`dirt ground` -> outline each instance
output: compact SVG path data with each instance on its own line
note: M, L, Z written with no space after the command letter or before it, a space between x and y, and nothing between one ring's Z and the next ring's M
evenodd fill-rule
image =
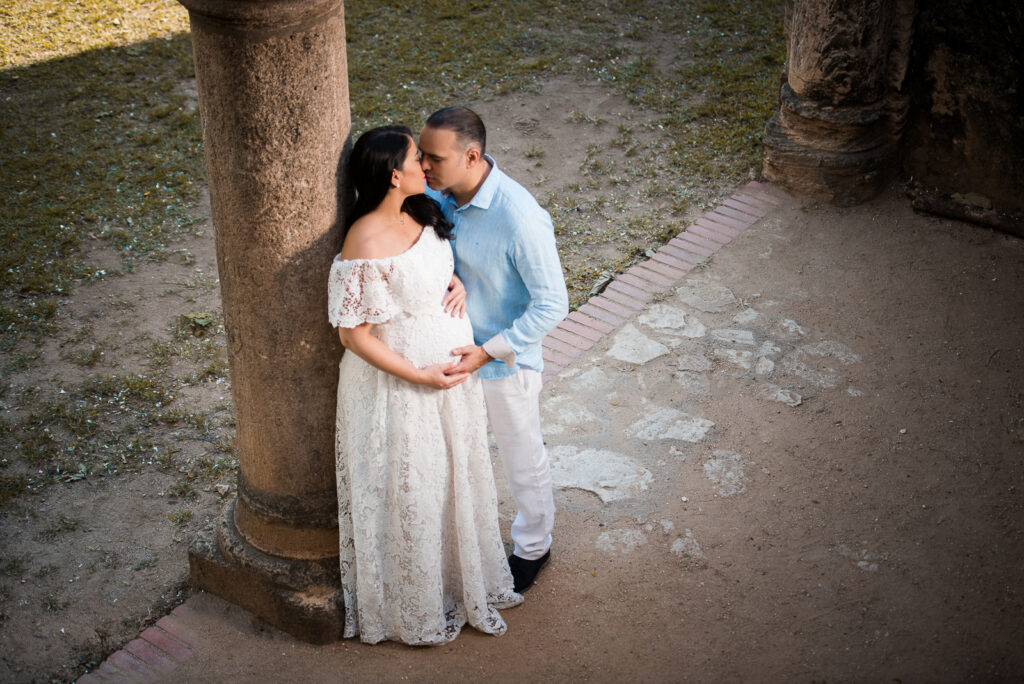
M552 561L521 607L504 612L510 632L498 640L467 629L454 643L433 650L344 642L320 648L298 643L212 596L194 595L187 604L199 616L196 654L169 678L176 681L394 680L745 681L1018 681L1024 677L1024 570L1024 344L1024 241L966 224L915 215L896 187L881 198L845 211L790 198L616 333L582 356L545 387L544 408L556 478L559 515ZM186 596L186 542L223 504L210 480L188 499L170 493L184 468L154 465L137 473L57 484L2 518L0 545L4 553L0 677L4 681L71 679L78 665L103 657ZM218 308L211 228L181 245L184 256L77 289L60 311L61 326L89 325L120 342L119 365L144 367L145 356L131 349L136 330L161 340L180 314ZM573 175L587 152L577 142L593 123L565 120L570 112L641 118L612 96L581 87L579 92L508 96L478 105L492 131L492 152L502 166L539 195L532 147L544 145L544 173ZM5 379L12 386L59 393L61 382L88 372L65 361L56 342L46 349L47 366ZM212 377L189 388L179 400L197 412L214 412L229 399L229 383ZM176 465L210 447L208 441L184 439ZM668 350L642 362L630 356L646 339ZM606 465L608 481L586 470L587 463ZM683 414L702 432L678 433ZM502 489L502 519L512 515L507 493Z
M171 409L183 415L181 420L157 421L141 432L154 446L152 457L136 462L113 462L103 477L78 477L75 458L64 459L67 483L58 483L0 513L0 680L72 679L81 668L100 661L187 595L187 543L194 533L217 516L224 500L233 496L234 474L221 472L232 464L233 424L229 378L225 366L203 375L206 365L225 358L213 230L206 196L197 210L205 220L162 261L143 265L125 274L79 285L61 304L57 319L59 332L42 343L40 361L5 376L0 408L7 423L27 422L34 410L48 402L68 404L66 393L87 380L134 373L156 378L175 390L173 402L164 407L153 401L114 417L130 432L139 428L138 416ZM572 246L562 254L568 271L595 275L582 277L586 287L598 277L594 265L618 258L644 236L620 231L622 221L666 204L666 199L623 189L608 200L609 187L620 186L591 176L593 150L601 149L601 163L635 169L638 162L614 138L647 148L659 139L653 115L630 106L625 98L598 87L559 77L545 84L539 93L513 94L473 104L489 125L489 148L501 166L541 199L552 193L557 224L568 233L558 239ZM121 258L100 239L87 240L81 258L111 272L122 267ZM180 340L181 317L212 312L214 320L205 338ZM705 186L694 193L708 204L724 190ZM155 369L162 355L171 357L167 370ZM10 458L9 471L25 467L17 458ZM572 226L586 227L587 236L573 233ZM699 216L701 204L693 206L688 218ZM688 216L671 217L681 227ZM76 393L70 404L84 404ZM211 478L209 462L218 464ZM182 89L195 90L191 80Z
M371 681L550 681L1019 681L1024 674L1024 605L1021 594L1024 410L1021 400L1024 242L977 227L913 214L896 190L859 208L837 211L792 199L719 252L712 261L548 383L543 402L560 508L552 561L522 607L504 612L510 632L499 640L467 630L452 645L426 650L346 643L314 648L259 624L239 609L206 594L188 600L199 650L177 675L188 681L244 681L252 677ZM670 352L636 363L644 338L664 345ZM769 398L780 388L800 395L797 407ZM752 332L754 345L744 346L740 329ZM752 362L775 357L774 370ZM573 454L597 464L594 475Z

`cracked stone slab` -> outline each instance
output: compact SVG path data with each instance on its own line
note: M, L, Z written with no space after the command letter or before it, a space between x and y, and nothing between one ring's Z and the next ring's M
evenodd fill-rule
M853 352L850 348L843 344L835 341L826 340L813 345L806 345L799 348L804 353L815 356L835 358L847 365L861 361L861 357Z
M811 368L797 358L797 354L789 354L782 358L782 367L788 372L790 372L817 386L824 388L833 388L838 384L839 376L833 369L827 369L823 371L819 371Z
M748 307L748 308L734 316L732 321L740 325L747 325L756 321L761 318L761 314L753 308Z
M586 490L595 494L605 503L636 496L647 490L653 479L651 472L628 457L613 451L596 449L579 449L571 445L558 445L549 450L553 486L561 489L574 488Z
M642 418L627 429L627 434L634 436L642 440L651 440L674 439L694 443L701 441L715 424L711 421L703 418L697 417L669 408L662 408Z
M793 407L798 406L802 404L802 396L794 391L782 388L774 384L767 384L762 387L762 393L767 399L780 402Z
M755 346L754 334L750 330L733 328L725 328L712 331L712 335L716 340L727 343L748 346Z
M606 354L618 360L641 365L669 352L669 348L643 334L633 324L627 324L616 333L613 344Z
M601 392L606 392L612 389L614 382L600 367L592 366L586 370L580 372L572 384L578 389L593 390Z
M696 338L703 337L706 333L706 327L700 320L678 308L664 303L658 303L651 306L648 311L637 318L638 322L660 331L673 332L689 338Z
M745 483L748 479L743 470L743 462L742 457L739 453L722 449L715 449L713 453L713 458L704 463L703 468L706 476L719 487L718 493L725 498L745 491Z
M684 536L676 539L672 544L670 548L671 553L683 559L691 559L698 560L704 558L700 545L696 539L691 529L685 529Z
M733 293L727 288L718 284L695 279L689 279L676 289L676 299L700 311L707 313L721 313L726 311L736 303L736 299Z
M692 371L703 372L711 369L711 362L703 354L697 353L684 353L677 356L677 366L680 370L687 371Z
M691 372L683 371L678 371L673 374L673 379L677 381L682 391L691 396L701 398L708 396L708 390L709 384L706 376Z
M645 313L638 317L638 322L653 328L661 330L677 330L686 326L686 316L684 311L675 307L662 303L657 303L649 307Z
M598 549L609 552L630 553L639 547L647 543L646 535L642 532L638 530L610 530L600 534L595 543Z
M754 366L754 370L757 375L762 375L762 376L771 374L774 370L775 366L774 362L770 359L762 356L757 361Z
M749 370L753 364L753 353L749 351L744 351L732 349L723 349L719 348L713 350L714 355L724 359L744 369Z
M807 334L807 330L791 319L786 319L784 318L779 321L779 327L784 331L788 333L800 336L803 336Z
M568 430L575 434L591 434L604 431L604 423L602 419L587 407L579 404L577 397L570 395L549 398L544 405L544 433L554 435L563 433Z

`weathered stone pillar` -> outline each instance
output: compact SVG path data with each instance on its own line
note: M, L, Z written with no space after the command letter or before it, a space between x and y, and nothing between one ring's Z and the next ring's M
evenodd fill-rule
M340 246L341 162L350 127L343 0L180 0L189 9L209 186L230 364L240 466L238 496L226 509L216 529L199 536L189 552L193 587L225 597L297 637L320 643L340 639L342 620L339 573L334 464L335 397L340 346L326 320L326 285L331 259Z
M788 59L780 94L780 109L765 128L765 177L799 194L843 205L857 204L877 194L895 169L897 149L907 111L907 100L902 89L908 61L913 28L914 0L787 0L785 23Z

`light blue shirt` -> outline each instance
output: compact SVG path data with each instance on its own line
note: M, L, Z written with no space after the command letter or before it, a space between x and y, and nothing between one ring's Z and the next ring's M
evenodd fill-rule
M545 335L563 320L568 312L568 296L555 242L554 230L550 216L527 190L499 169L492 157L484 155L492 169L473 199L459 207L450 194L427 189L427 194L439 202L446 218L454 224L455 271L467 288L467 308L477 345L481 345L495 359L478 370L482 379L506 378L521 368L543 371L541 342Z

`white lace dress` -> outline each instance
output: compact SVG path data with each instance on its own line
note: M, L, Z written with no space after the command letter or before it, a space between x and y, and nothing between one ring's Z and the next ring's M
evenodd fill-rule
M340 364L337 417L336 464L339 511L341 577L345 604L345 637L359 635L363 642L390 640L419 645L440 644L453 640L466 622L481 631L500 636L507 628L497 609L517 605L523 598L515 592L500 537L495 486L489 456L482 389L476 375L452 390L439 390L415 385L372 367L354 353L346 352ZM373 323L372 333L418 367L452 360L451 349L473 343L470 321L445 314L441 304L454 268L451 246L428 227L405 253L384 259L334 260L329 279L329 315L332 326L353 327L364 322Z

